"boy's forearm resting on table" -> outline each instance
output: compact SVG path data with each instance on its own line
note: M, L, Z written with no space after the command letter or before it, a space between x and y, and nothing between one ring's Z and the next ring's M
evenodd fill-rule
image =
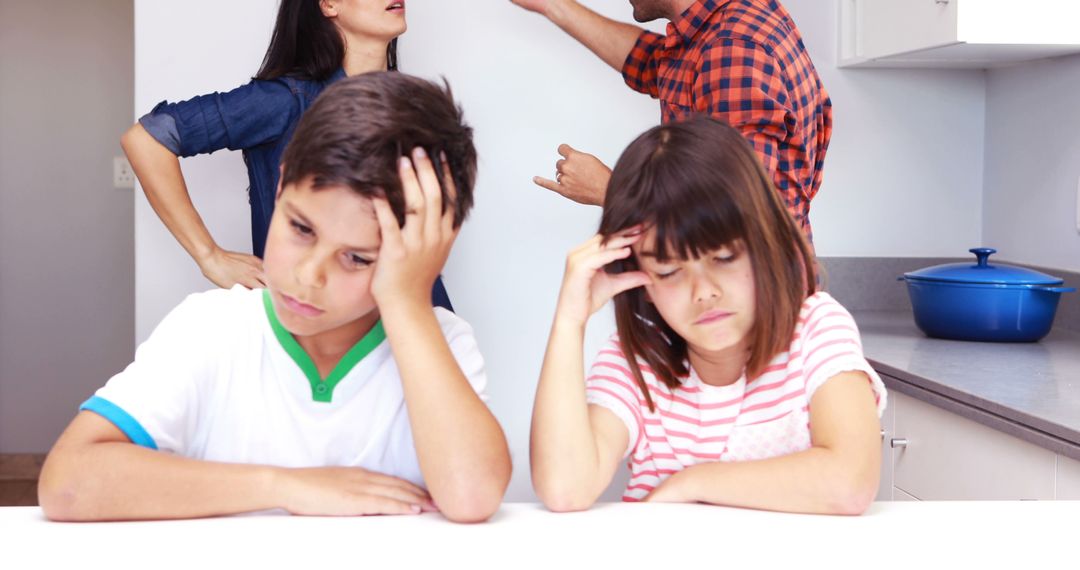
M607 455L600 453L584 388L583 344L584 324L569 323L557 317L553 325L537 390L531 433L531 461L533 484L538 496L547 507L555 511L572 511L586 509L592 505L610 482L616 468L615 457L608 466ZM625 432L622 424L616 427Z
M65 445L62 441L51 451L39 481L39 501L47 517L54 520L73 521L193 518L255 511L285 506L277 493L275 469L262 466L216 463L194 460L141 447L128 442L113 441Z
M461 522L475 522L486 520L498 509L510 478L511 463L505 437L496 419L468 382L449 347L425 291L423 295L400 296L380 303L380 314L399 369L421 470L433 501L447 519Z

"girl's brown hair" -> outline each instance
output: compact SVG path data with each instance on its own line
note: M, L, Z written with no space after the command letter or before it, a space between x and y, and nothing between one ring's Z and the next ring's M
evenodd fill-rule
M608 187L599 232L606 239L637 224L656 229L656 257L661 263L673 258L693 259L741 240L751 261L755 279L755 321L749 333L751 352L745 371L748 379L760 375L770 360L789 347L803 301L816 290L815 260L810 246L780 198L753 149L738 131L726 124L702 115L688 120L656 127L639 136L623 153L614 168ZM666 386L675 389L687 374L688 345L662 318L641 287L620 294L614 300L618 334L631 371L651 410L654 404L637 362L640 356ZM609 264L607 271L614 273L641 269L635 257Z

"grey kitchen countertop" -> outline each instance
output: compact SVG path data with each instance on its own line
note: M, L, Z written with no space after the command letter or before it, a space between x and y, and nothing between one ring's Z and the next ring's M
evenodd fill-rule
M912 313L905 311L854 311L853 315L860 329L865 357L882 376L888 388L926 401L1073 458L1080 459L1080 332L1057 327L1038 343L989 343L943 340L926 337L915 325Z

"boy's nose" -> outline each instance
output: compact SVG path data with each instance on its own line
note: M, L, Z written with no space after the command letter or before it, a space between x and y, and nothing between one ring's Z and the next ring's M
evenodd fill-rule
M300 259L294 269L294 273L297 283L306 287L321 288L325 283L325 275L321 261L316 255L306 255Z

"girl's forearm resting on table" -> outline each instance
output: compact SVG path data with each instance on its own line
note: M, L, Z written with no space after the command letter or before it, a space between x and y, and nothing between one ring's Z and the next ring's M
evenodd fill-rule
M846 461L832 450L815 447L805 451L758 461L700 464L685 469L673 475L654 492L653 501L698 502L776 511L825 514L862 514L873 500L878 487L879 465L877 461Z
M426 298L423 302L396 301L380 305L381 317L400 372L420 466L433 500L446 518L461 522L477 522L489 518L498 508L510 478L511 463L505 437L495 417L477 395L462 372L447 343L429 302Z
M867 376L861 372L844 372L826 381L815 393L810 403L811 448L801 452L757 461L699 464L674 474L649 495L651 500L700 502L781 511L834 514L861 514L874 499L879 482L881 456L877 405Z

